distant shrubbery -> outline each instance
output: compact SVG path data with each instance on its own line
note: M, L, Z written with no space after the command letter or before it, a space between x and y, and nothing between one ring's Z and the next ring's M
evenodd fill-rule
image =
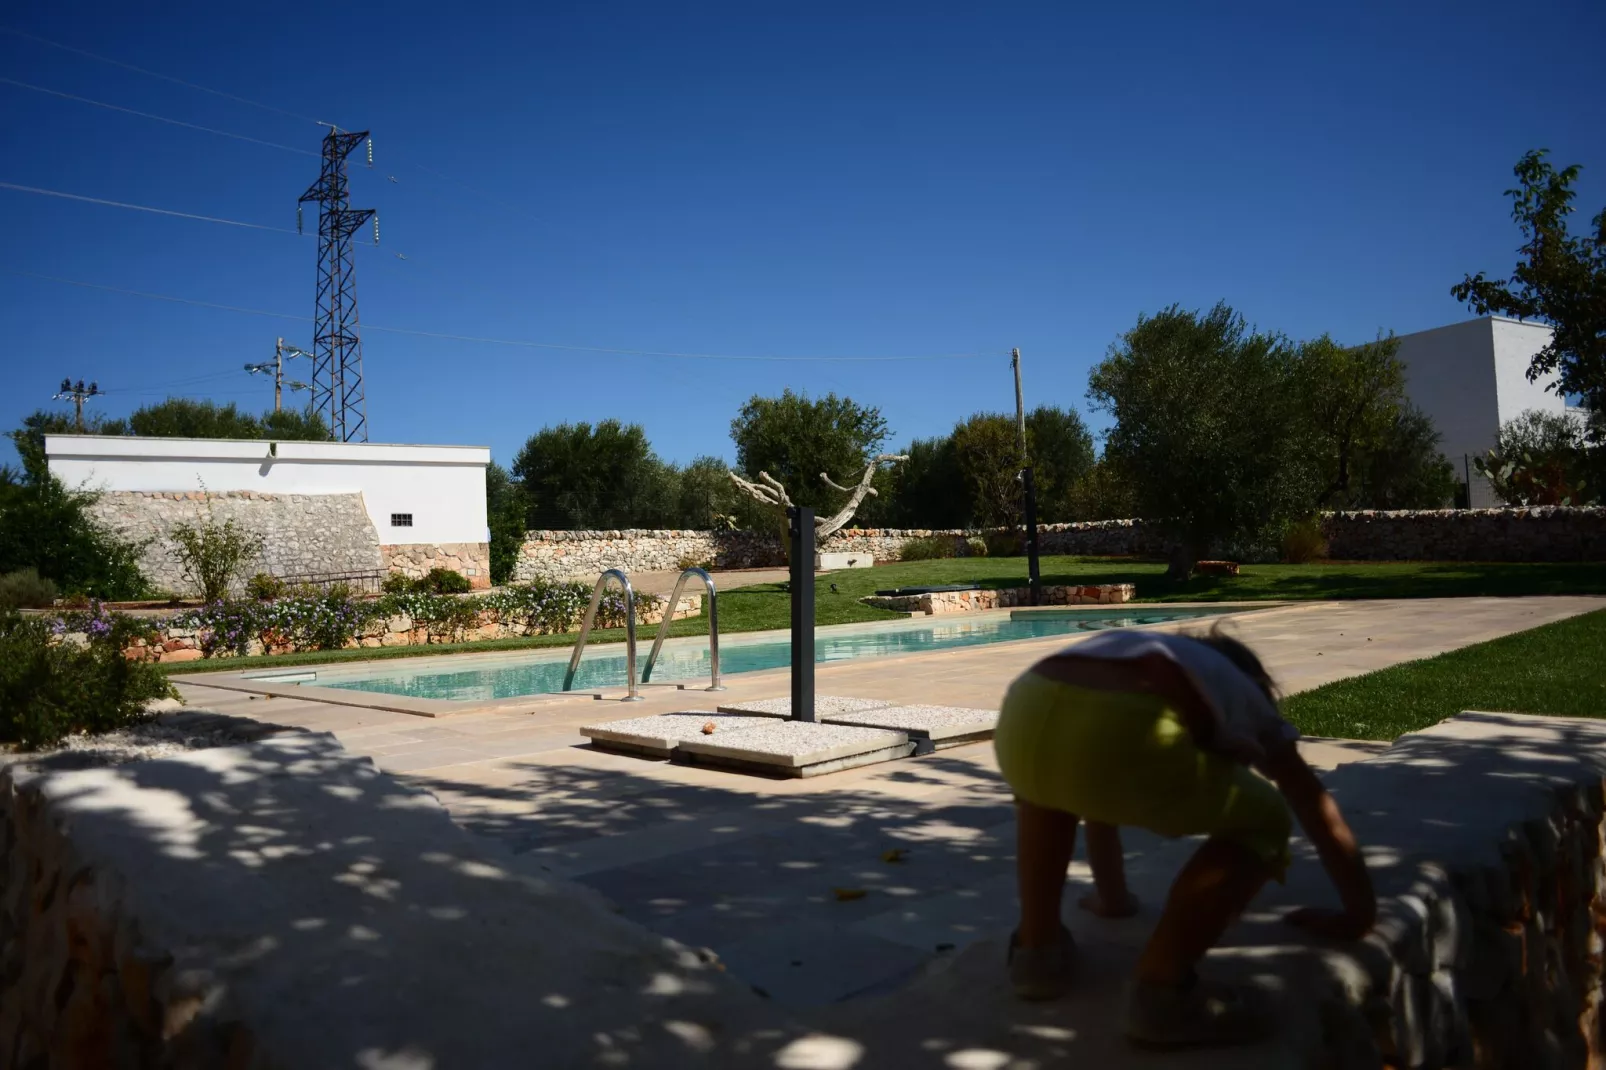
M904 562L952 558L959 556L955 539L951 537L932 536L907 539L899 549L899 559Z
M0 612L22 608L44 608L52 605L57 595L56 587L50 580L41 577L34 568L27 568L0 575Z

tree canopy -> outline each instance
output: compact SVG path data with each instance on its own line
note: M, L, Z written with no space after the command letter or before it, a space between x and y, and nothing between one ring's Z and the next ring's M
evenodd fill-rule
M1313 508L1439 508L1446 504L1454 492L1453 470L1439 452L1439 436L1426 416L1410 404L1405 391L1405 369L1397 357L1398 341L1391 334L1358 346L1344 346L1325 335L1299 345L1297 385L1315 453L1317 481Z
M831 393L815 400L787 389L778 397L753 396L744 405L730 426L738 468L751 479L764 471L784 485L793 502L823 512L842 499L842 493L828 487L821 474L839 482L857 482L870 459L878 453L888 434L887 423L878 409Z
M1517 264L1509 281L1490 280L1480 271L1452 287L1452 295L1482 315L1491 313L1545 322L1555 330L1551 343L1534 356L1529 372L1530 380L1555 372L1557 392L1581 397L1597 417L1597 434L1606 434L1599 421L1606 412L1606 207L1592 219L1593 233L1572 234L1566 219L1574 210L1574 184L1581 170L1576 164L1558 171L1547 159L1548 149L1526 152L1513 169L1519 185L1505 192L1512 201L1512 217L1525 237Z
M1089 399L1115 419L1106 444L1106 458L1115 463L1129 482L1140 515L1167 526L1173 539L1172 574L1185 579L1197 554L1229 540L1264 538L1310 508L1316 472L1300 408L1296 349L1279 336L1251 330L1243 318L1223 303L1203 314L1174 307L1138 320L1090 375Z
M527 522L529 528L580 529L652 528L669 526L674 510L671 470L654 453L641 426L608 419L595 423L567 423L543 429L530 437L516 455L510 468L528 499Z
M1093 438L1077 411L1051 406L1041 406L1026 413L1029 457L1033 469L1038 519L1044 522L1063 522L1080 519L1074 498L1074 487L1091 472L1095 462Z

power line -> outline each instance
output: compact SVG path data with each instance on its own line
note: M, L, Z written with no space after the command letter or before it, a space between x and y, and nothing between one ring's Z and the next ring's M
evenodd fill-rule
M51 40L10 27L0 26L0 32L5 32L49 46L73 53L104 63L261 109L307 122L318 123L317 119L271 105L265 104L222 91L214 89L93 53L86 50Z
M4 182L0 182L0 188L41 195L174 217L300 236L297 230L152 207L47 189Z
M265 104L97 54L9 27L0 26L0 32L5 32L98 61L244 104L304 121L329 125L320 120L271 105ZM414 168L507 210L531 219L537 218L524 209L421 164L413 163ZM44 89L38 90L138 115L250 141L259 140L221 131L166 119L162 117ZM264 141L259 143L311 155L319 154Z
M82 202L180 218L305 237L302 231L298 230L160 208L36 187L0 181L0 188ZM358 240L356 244L374 247L378 243Z
M761 362L856 363L907 362L915 361L996 359L995 353L931 354L904 356L824 356L748 355L674 352L572 345L427 331L363 323L365 330L433 339L605 355ZM312 317L228 305L105 285L11 268L0 268L8 274L119 294L225 311L312 323Z
M196 124L35 85L6 77L0 77L1 83L65 99L157 121L184 128L205 132L303 155L314 156L319 155L308 150Z

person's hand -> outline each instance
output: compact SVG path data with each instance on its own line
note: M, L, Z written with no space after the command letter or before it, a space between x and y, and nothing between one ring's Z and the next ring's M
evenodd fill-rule
M1321 907L1305 907L1294 910L1283 919L1289 924L1329 939L1338 940L1356 940L1367 934L1372 928L1373 920L1358 917L1345 910Z

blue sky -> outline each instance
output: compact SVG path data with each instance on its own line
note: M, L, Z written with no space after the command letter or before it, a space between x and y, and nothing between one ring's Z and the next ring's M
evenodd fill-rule
M0 25L282 110L270 110L134 72L11 33L0 33L0 77L314 153L324 120L374 132L375 168L352 167L353 205L380 209L382 246L358 249L358 295L365 325L576 346L745 356L968 357L875 362L706 360L505 346L364 331L369 417L373 440L488 444L503 462L545 423L613 417L641 423L666 459L730 453L728 421L751 393L839 391L884 410L897 442L941 432L974 410L1012 407L1008 347L1022 347L1028 402L1085 407L1086 371L1141 312L1227 300L1264 328L1357 341L1466 319L1447 291L1468 269L1508 274L1518 239L1502 194L1518 155L1539 145L1585 167L1578 224L1606 203L1606 95L1599 78L1606 10L1600 3L1345 5L1154 4L1094 12L1090 5L709 5L550 5L516 16L466 5L395 5L379 16L354 5L118 5L22 2L0 14ZM0 422L47 404L62 376L99 380L109 416L174 393L268 407L272 390L239 366L270 355L275 335L308 346L311 323L165 302L7 273L20 272L310 318L315 266L314 240L0 189L0 307L8 343L0 365ZM316 157L167 124L0 82L0 182L294 230L296 199L317 175Z

